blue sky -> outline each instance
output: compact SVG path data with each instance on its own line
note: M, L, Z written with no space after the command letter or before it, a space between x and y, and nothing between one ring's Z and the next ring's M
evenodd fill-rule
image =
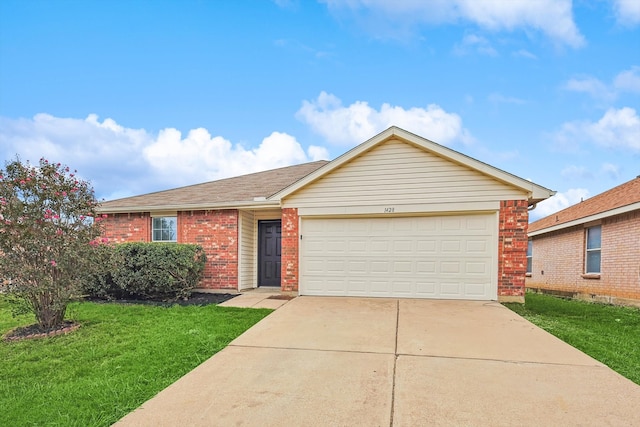
M636 0L554 0L520 1L444 0L425 2L412 0L242 1L135 1L3 0L0 4L0 154L5 161L19 157L36 163L40 156L67 164L92 182L98 197L108 199L133 195L324 158L334 158L393 124L559 192L532 212L535 219L640 176L640 3Z

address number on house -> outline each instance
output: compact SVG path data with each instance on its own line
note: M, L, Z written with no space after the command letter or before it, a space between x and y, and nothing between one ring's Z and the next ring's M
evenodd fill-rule
M395 209L394 207L385 207L384 209L384 213L394 213Z

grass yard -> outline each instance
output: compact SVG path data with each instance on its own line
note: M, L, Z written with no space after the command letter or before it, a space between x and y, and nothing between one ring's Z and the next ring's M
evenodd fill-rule
M104 304L85 302L71 304L67 317L82 323L81 328L70 335L0 344L0 426L109 426L226 346L231 341L272 311L265 309L245 309L210 306L174 306L169 308L145 305ZM12 328L33 323L33 319L26 316L13 318L8 304L0 295L0 334L4 334Z
M504 304L508 307L538 326L610 367L622 375L640 385L640 308L623 307L563 299L547 295L527 293L525 304Z

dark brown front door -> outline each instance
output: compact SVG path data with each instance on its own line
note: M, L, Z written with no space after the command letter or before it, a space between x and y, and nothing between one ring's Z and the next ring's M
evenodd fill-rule
M258 286L280 286L281 270L281 220L270 220L268 221L258 221L258 237L259 241L258 258Z

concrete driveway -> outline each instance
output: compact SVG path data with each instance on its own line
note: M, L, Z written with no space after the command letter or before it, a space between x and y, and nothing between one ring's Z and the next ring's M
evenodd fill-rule
M298 297L284 305L245 333L220 352L120 421L116 426L343 426L510 425L592 425L597 426L640 425L640 387L598 362L543 331L496 302L448 301L397 299Z

